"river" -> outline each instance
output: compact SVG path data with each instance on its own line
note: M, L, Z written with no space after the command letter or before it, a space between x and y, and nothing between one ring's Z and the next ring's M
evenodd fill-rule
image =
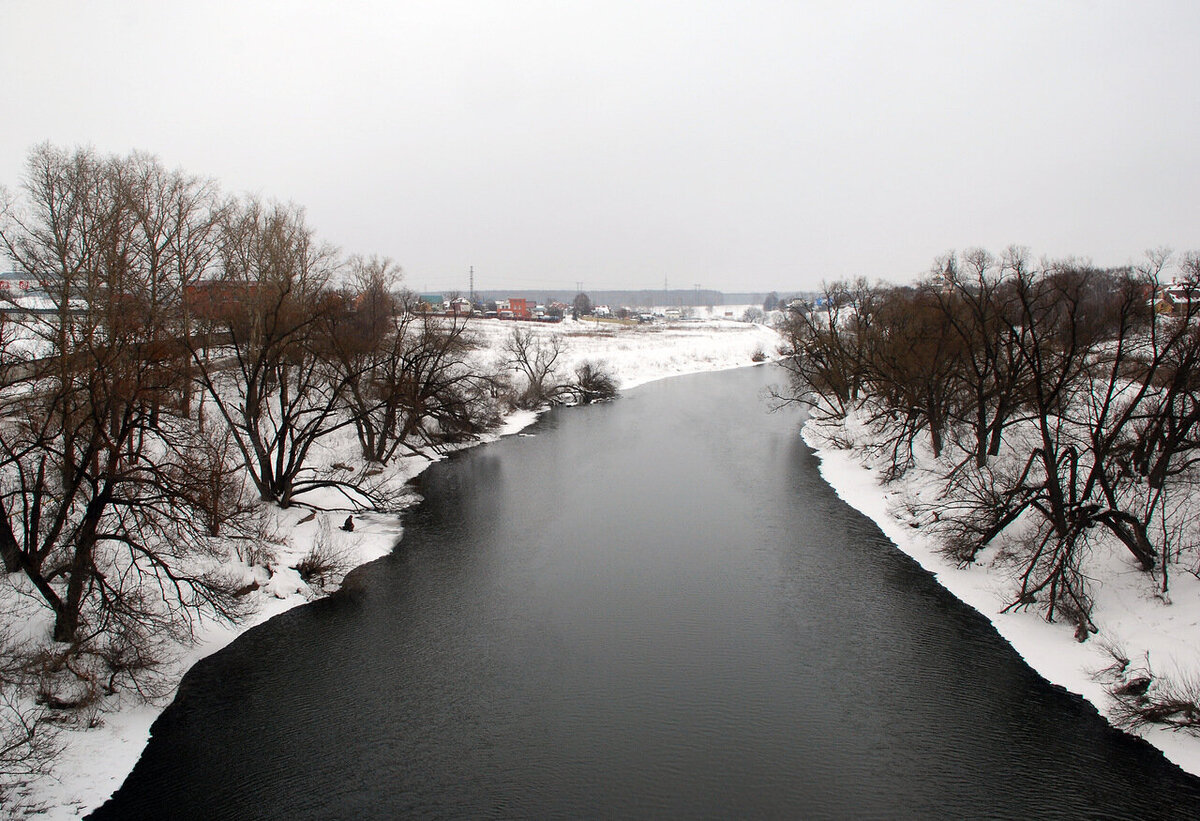
M1037 677L980 615L955 600L820 479L815 458L799 437L799 411L770 412L764 390L783 376L769 366L665 380L639 387L612 404L552 411L523 434L464 452L429 469L418 479L424 502L404 515L405 535L392 555L354 571L337 594L269 620L191 669L126 783L94 817L207 819L712 817L865 818L1194 818L1200 810L1200 784L1144 743L1111 729L1088 704Z

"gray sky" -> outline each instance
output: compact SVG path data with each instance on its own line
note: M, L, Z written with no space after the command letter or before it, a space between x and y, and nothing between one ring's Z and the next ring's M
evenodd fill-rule
M1029 246L1035 254L1076 255L1107 265L1137 260L1148 247L1200 248L1200 2L1176 2L799 2L550 1L133 2L0 0L0 184L17 187L29 148L40 141L120 153L136 148L156 153L166 165L217 178L226 192L251 192L304 205L318 234L349 252L388 254L402 264L411 288L466 288L467 266L476 266L476 288L648 288L701 286L728 291L809 288L824 280L859 275L908 281L947 248Z

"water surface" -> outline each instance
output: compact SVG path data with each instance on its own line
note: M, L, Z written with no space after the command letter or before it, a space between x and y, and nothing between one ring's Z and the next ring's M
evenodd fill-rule
M781 375L765 367L651 382L610 405L554 411L527 432L433 466L419 480L425 503L405 515L405 535L393 555L353 572L342 592L258 626L190 671L126 784L96 817L252 818L675 817L898 818L1189 818L1198 815L1200 785L1147 745L1110 729L1085 702L1045 683L1000 639L985 619L950 596L820 480L815 458L799 438L797 411L770 413L762 392Z

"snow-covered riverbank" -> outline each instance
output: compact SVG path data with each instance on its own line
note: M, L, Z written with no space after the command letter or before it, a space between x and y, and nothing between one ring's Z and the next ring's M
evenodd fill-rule
M179 649L168 671L168 680L177 682L195 662L228 644L242 632L278 614L330 592L310 587L294 568L319 540L327 543L337 555L341 573L388 554L402 534L402 517L395 514L354 514L354 532L341 531L347 511L317 512L299 506L286 510L269 509L263 529L271 541L273 557L267 567L245 568L260 586L253 594L254 615L237 625L207 622L200 627L197 645ZM765 327L710 317L697 322L639 326L585 322L532 326L540 333L564 335L563 373L570 373L579 361L604 362L623 389L670 376L748 366L759 353L772 354L779 343L776 333ZM52 774L33 780L17 792L4 814L20 818L33 811L48 819L78 818L98 806L120 785L137 760L147 740L151 725L173 692L156 704L139 703L127 696L111 696L96 714L96 728L64 730L60 737L65 746ZM495 357L504 338L512 332L512 323L478 322L477 331L489 343L479 355ZM403 482L421 473L433 461L423 457L405 457L395 468L395 482ZM515 433L537 419L535 413L519 412L510 416L503 427L484 442ZM46 614L37 612L31 601L29 636L45 625ZM326 459L335 462L348 442L328 443ZM742 307L720 309L741 317Z
M1082 695L1107 715L1110 697L1091 673L1112 664L1102 642L1121 643L1135 666L1149 662L1159 674L1200 669L1200 656L1194 639L1200 622L1200 581L1184 574L1172 580L1172 605L1154 597L1143 576L1115 550L1108 561L1096 612L1103 634L1079 645L1068 626L1045 623L1036 612L1001 613L1011 587L1003 569L984 562L965 570L939 556L933 538L910 513L916 500L933 501L934 485L916 480L884 488L855 450L839 449L810 425L804 437L819 453L822 475L847 502L877 522L886 535L933 574L952 593L990 618L1001 633L1044 678ZM565 335L564 373L583 360L604 361L624 389L665 377L749 365L756 352L773 353L778 337L767 328L717 320L646 328L584 323L538 326L538 331ZM271 574L255 594L256 614L238 626L205 623L198 645L181 650L170 671L176 682L193 663L227 644L248 628L329 591L311 589L292 568L320 538L331 542L344 571L388 554L402 534L402 517L394 514L355 515L353 533L340 530L346 511L316 514L301 506L285 511L271 510L269 526L275 554ZM53 775L30 783L9 811L19 817L25 808L40 808L46 818L76 818L98 806L120 785L144 748L151 725L172 694L152 706L126 699L105 704L96 729L65 731L66 748ZM1155 728L1144 735L1184 769L1200 775L1200 739ZM516 433L536 419L536 413L515 413L491 439ZM432 461L410 456L397 465L398 481L419 475ZM493 353L512 325L494 322L479 325ZM334 444L328 456L335 458L339 445Z
M1155 581L1138 569L1122 546L1100 547L1094 557L1095 620L1101 632L1084 643L1076 642L1071 625L1047 623L1037 611L1025 610L1001 611L1012 601L1014 588L1011 568L1006 567L996 546L986 551L969 567L959 567L941 555L926 512L942 493L935 472L915 469L893 484L882 485L881 473L856 446L866 440L865 431L842 427L826 428L811 420L805 425L804 438L819 456L821 474L843 500L876 522L889 539L936 577L942 586L989 619L1003 638L1045 679L1083 697L1112 722L1114 703L1099 674L1115 662L1108 648L1119 649L1131 662L1126 678L1143 671L1178 681L1200 673L1200 578L1181 572L1172 578L1168 597L1157 593ZM1184 770L1200 776L1200 737L1162 727L1147 727L1137 732Z

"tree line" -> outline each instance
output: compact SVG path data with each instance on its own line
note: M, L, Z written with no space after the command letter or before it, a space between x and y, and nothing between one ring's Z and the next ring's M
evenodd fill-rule
M780 398L811 404L820 420L859 419L869 427L874 450L884 456L889 480L905 475L922 452L933 459L946 493L930 512L947 557L969 564L1004 534L1004 554L1018 581L1007 609L1037 607L1050 620L1068 620L1081 641L1096 632L1089 565L1102 543L1116 543L1165 597L1172 572L1198 572L1194 519L1189 511L1196 487L1200 442L1200 255L1151 251L1142 265L1106 270L1075 260L1033 260L1025 248L1011 247L996 255L980 248L937 258L928 276L915 286L870 285L862 280L826 285L821 303L827 310L791 310L782 323L791 382ZM1166 300L1162 280L1173 263L1181 280Z
M40 645L33 659L24 653L10 613L4 615L0 690L9 708L0 740L0 775L37 761L36 718L14 694L34 690L42 709L85 706L118 689L149 693L164 643L188 640L201 617L238 618L244 609L243 579L226 568L231 555L252 563L263 558L262 503L287 507L317 488L339 492L350 509L385 508L393 501L381 468L398 456L460 444L492 428L512 406L609 398L616 392L610 376L593 365L573 381L557 373L559 344L517 328L497 364L484 366L466 317L439 317L416 309L414 296L400 288L401 270L388 258L343 255L316 236L299 206L223 194L211 180L166 168L152 155L109 156L45 145L30 152L22 188L0 200L0 251L39 289L0 311L0 559L11 581L48 612L52 642ZM317 451L334 433L351 431L359 447L355 466L318 460Z

